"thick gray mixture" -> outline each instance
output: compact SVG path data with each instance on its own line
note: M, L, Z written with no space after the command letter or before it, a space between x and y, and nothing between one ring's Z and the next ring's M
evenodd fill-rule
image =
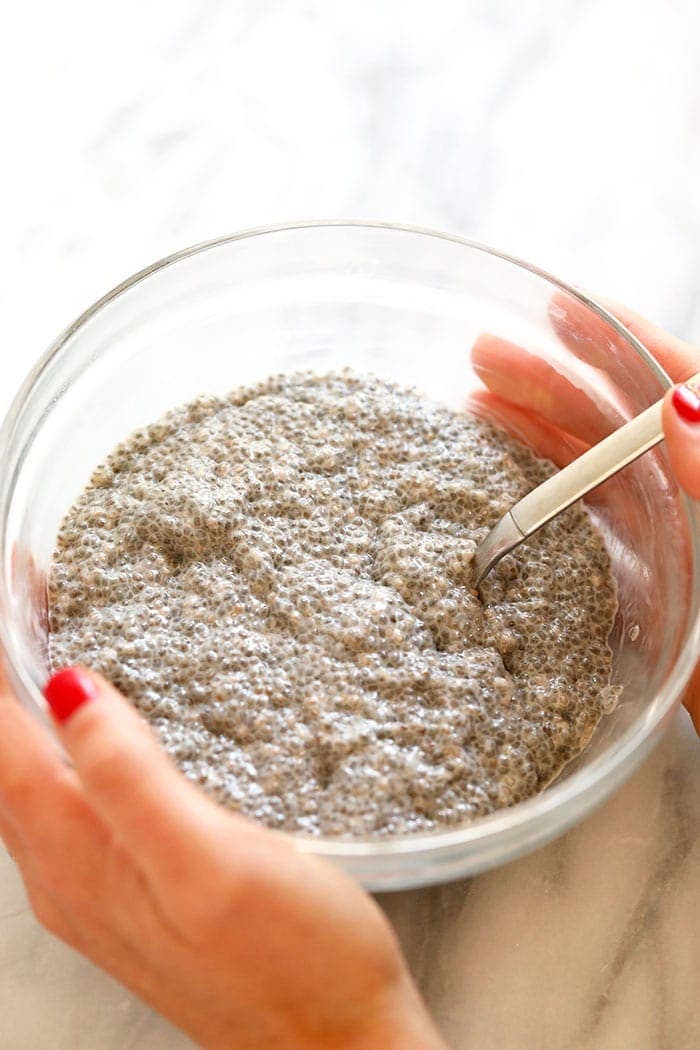
M472 555L477 541L510 505L553 469L493 427L376 379L346 372L319 377L308 374L278 376L224 398L202 397L134 435L101 466L61 526L50 588L52 665L86 663L106 675L134 701L183 770L221 802L275 828L325 835L390 835L452 825L518 801L542 789L585 744L602 713L615 703L608 638L617 602L603 542L583 509L573 509L501 563L477 593L472 586Z

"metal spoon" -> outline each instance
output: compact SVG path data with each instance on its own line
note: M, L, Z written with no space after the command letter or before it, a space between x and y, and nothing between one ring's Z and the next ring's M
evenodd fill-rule
M663 439L662 412L663 398L588 450L567 466L540 485L510 508L477 547L474 556L476 573L475 585L479 585L499 560L572 504L655 446ZM689 381L690 385L700 383L700 373Z

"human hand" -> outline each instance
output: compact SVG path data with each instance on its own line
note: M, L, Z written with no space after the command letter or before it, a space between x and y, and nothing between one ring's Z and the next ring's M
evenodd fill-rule
M470 406L476 413L496 422L561 468L610 432L609 412L603 412L590 397L541 358L512 343L487 333L478 338L472 350L472 366L487 388L471 395ZM603 304L641 341L678 385L664 397L663 419L667 451L678 482L692 498L700 499L700 391L682 384L700 371L700 351L616 303ZM610 327L564 293L553 296L549 313L551 324L566 347L592 367L610 368L617 347L611 344ZM700 735L700 662L688 687L684 702ZM630 522L632 532L636 523Z
M376 904L351 879L324 862L296 851L287 841L212 803L174 767L134 708L100 677L83 670L59 672L47 686L47 697L56 717L58 735L73 764L67 766L57 744L12 695L4 676L0 681L0 834L19 866L31 905L41 924L113 975L206 1048L427 1048L442 1047L409 976L391 927Z

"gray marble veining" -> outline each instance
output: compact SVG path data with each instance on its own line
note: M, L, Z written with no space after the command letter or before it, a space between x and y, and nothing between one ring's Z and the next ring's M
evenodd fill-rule
M57 5L42 0L13 8L0 62L5 158L0 170L0 312L1 410L42 348L88 303L133 270L185 244L239 228L302 217L369 216L447 228L517 253L574 282L629 303L687 338L700 342L700 81L697 75L700 6L693 0L438 0L429 6L414 0L243 0L235 5L218 0L124 0L105 33L103 8L83 0ZM700 767L698 746L685 715L680 713L670 735L634 778L598 812L558 841L530 856L475 880L383 898L428 1001L454 1048L511 1050L690 1050L698 1045ZM94 968L40 930L29 913L12 863L3 853L0 866L0 1047L40 1050L176 1050L191 1044Z
M685 718L679 718L668 738L635 777L599 813L546 848L505 867L469 881L385 897L382 902L398 930L409 959L430 1004L452 1044L470 1050L491 1044L504 1048L556 1048L696 1047L700 1041L700 1024L691 990L700 966L695 897L700 879L700 847L698 840L700 769L697 759L697 742Z

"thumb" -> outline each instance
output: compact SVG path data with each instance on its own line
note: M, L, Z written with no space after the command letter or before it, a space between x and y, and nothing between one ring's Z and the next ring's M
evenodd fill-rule
M663 408L663 422L668 451L674 473L683 489L694 499L700 499L700 375L684 385L676 387L666 395Z
M232 819L185 779L159 745L154 735L133 706L102 677L84 668L62 669L50 679L45 689L45 696L57 726L58 735L73 763L88 800L98 814L142 867L160 883L187 880L193 873L188 869L193 863L198 871L221 831L221 819ZM242 831L250 825L239 817Z

